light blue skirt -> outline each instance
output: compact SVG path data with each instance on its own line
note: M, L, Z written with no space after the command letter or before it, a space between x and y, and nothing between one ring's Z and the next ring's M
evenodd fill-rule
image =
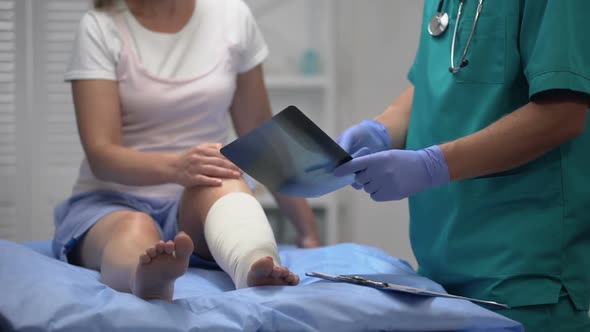
M55 255L62 261L68 261L68 255L71 251L93 225L105 216L116 211L132 211L146 213L154 220L164 241L171 240L178 232L178 210L179 198L153 198L141 197L119 192L109 191L94 191L74 195L57 206L54 210L55 233L52 247Z

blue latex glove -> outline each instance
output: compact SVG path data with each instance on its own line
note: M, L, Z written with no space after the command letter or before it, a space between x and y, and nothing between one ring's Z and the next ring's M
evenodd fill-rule
M355 179L356 183L362 186L366 192L370 194L373 200L378 201L400 200L416 193L430 188L448 183L450 179L448 168L444 155L439 146L437 145L419 151L401 150L388 150L356 158L338 167L334 171L335 176L342 176L356 174Z
M335 141L347 152L354 158L390 149L392 143L389 134L385 125L374 120L364 120L358 124L348 128ZM357 190L362 188L362 186L354 182L352 185Z
M367 148L369 153L373 153L390 149L392 143L386 127L382 123L372 120L365 120L347 129L335 140L339 145L353 157L358 157L361 149Z

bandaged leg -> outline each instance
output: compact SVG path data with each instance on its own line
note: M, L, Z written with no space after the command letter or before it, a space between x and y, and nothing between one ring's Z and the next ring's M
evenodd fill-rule
M254 263L269 256L273 259L275 265L280 265L280 261L276 242L273 233L263 209L257 200L251 194L237 192L225 195L216 201L209 210L205 221L204 230L205 238L210 251L217 264L231 277L237 289L248 287L248 275ZM288 272L284 267L282 269Z

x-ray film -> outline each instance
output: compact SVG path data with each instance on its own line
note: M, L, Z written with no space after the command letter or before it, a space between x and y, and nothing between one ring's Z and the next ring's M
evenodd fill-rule
M227 145L221 149L221 153L252 177L272 191L294 196L305 197L317 197L331 192L350 184L354 181L354 176L340 177L335 177L332 172L334 168L352 159L350 155L345 151L296 107L290 106L250 132Z

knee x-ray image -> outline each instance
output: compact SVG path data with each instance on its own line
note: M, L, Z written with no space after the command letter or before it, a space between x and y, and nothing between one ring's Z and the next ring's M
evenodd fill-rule
M221 153L248 174L272 191L299 197L317 197L334 191L354 182L354 176L337 177L332 174L334 168L353 158L295 106L290 106L250 132L227 145L221 149Z

